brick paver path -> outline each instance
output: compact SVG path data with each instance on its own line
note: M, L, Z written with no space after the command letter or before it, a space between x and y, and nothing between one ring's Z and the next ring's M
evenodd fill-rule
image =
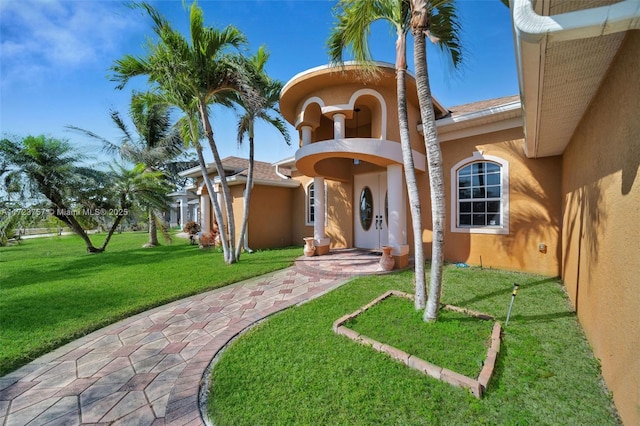
M145 312L95 332L56 350L0 379L0 425L74 425L78 424L179 425L203 425L199 410L198 394L203 374L215 355L230 339L255 322L271 314L324 293L346 282L347 278L335 275L301 274L295 267L273 273L185 299Z

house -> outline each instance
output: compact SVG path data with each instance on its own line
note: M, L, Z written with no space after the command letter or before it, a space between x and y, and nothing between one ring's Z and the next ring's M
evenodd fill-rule
M259 161L254 161L253 188L251 194L251 207L245 242L245 249L259 249L281 247L292 245L292 236L291 219L293 202L297 192L302 192L301 183L290 177L291 172L288 168ZM239 234L243 214L244 194L246 188L249 160L235 157L222 158L222 163L233 201L236 229ZM180 176L195 179L196 185L190 190L198 199L198 208L194 218L200 225L202 234L210 232L219 224L214 215L209 194L199 166L180 172ZM207 169L214 186L215 195L224 213L224 200L216 166L212 162ZM225 216L224 223L228 223Z
M560 235L558 259L561 277L596 357L600 360L604 377L624 424L640 425L640 277L640 94L640 2L636 0L581 2L553 0L537 1L534 8L529 0L514 0L512 8L521 100L523 104L525 143L524 148L527 157L537 161L558 158L560 174L556 184L560 190L561 213L558 225Z
M556 0L513 0L512 8L520 95L449 107L433 102L444 163L447 217L445 260L561 277L594 352L624 423L640 424L640 218L640 4L637 0L580 2ZM391 64L378 63L375 78L364 78L356 64L348 63L341 67L318 67L296 74L283 88L279 105L284 118L298 130L301 144L294 157L271 165L257 162L248 237L248 247L257 248L302 244L303 237L313 236L317 255L330 254L330 249L352 247L377 250L383 245L391 245L396 269L406 266L413 247L398 124L395 71ZM428 256L432 244L429 186L415 80L410 74L407 78L407 109L411 144L422 206L422 242ZM224 160L239 225L247 161L231 157ZM184 173L198 179L203 230L213 224L199 168Z

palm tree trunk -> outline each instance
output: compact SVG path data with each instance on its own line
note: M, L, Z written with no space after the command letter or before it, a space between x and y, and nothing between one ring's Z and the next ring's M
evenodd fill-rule
M98 253L104 250L95 247L84 229L77 221L73 215L62 215L54 214L54 216L69 226L71 230L82 238L86 245L88 253Z
M156 221L157 219L152 208L148 208L149 224L149 240L147 244L148 247L153 247L158 246L157 223Z
M193 122L190 117L188 121L192 141L196 150L198 161L205 185L209 194L209 198L214 210L214 221L218 221L222 222L222 211L214 192L213 185L207 171L206 162L203 155L202 147L198 141L198 133L194 126ZM226 260L228 253L225 251L228 250L226 236L224 232L219 232L221 243L223 250L223 255Z
M396 44L397 53L396 60L397 93L400 136L405 176L411 216L414 241L415 293L414 303L416 310L424 309L426 301L426 292L424 252L422 238L421 207L412 152L408 122L406 96L406 56L405 35L399 32Z
M199 101L199 107L204 129L206 135L214 158L223 192L223 198L225 202L225 207L227 215L228 233L228 242L223 239L223 246L229 245L224 251L225 255L225 263L232 264L237 262L235 250L235 222L233 212L233 201L230 194L230 191L219 153L214 139L205 101L201 98ZM221 234L224 233L224 229L221 229Z
M426 147L429 173L432 213L432 227L433 233L430 283L427 304L423 319L428 322L437 321L442 285L444 253L445 202L444 177L442 155L435 123L435 119L427 66L426 45L424 27L419 27L412 32L414 37L414 61L416 72L417 89L423 127L423 133Z
M118 215L114 221L114 222L109 230L104 242L102 246L99 250L99 251L104 252L113 234L124 217L124 215Z
M251 192L253 184L254 160L254 138L251 129L251 133L249 137L249 165L247 175L246 187L244 196L243 217L240 233L236 249L236 257L239 261L241 252L245 239L245 235L247 231L249 216L249 208Z
M221 225L221 230L219 233L223 250L223 254L226 262L228 255L228 247L227 238L224 231L224 226L222 218L222 210L215 194L212 183L207 171L206 164L201 147L198 143L196 146L196 151L202 175L209 194L209 198L214 210L215 217Z

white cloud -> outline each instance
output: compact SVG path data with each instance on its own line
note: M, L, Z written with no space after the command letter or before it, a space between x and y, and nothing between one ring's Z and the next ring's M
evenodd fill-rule
M75 1L41 0L31 1L9 0L0 2L0 31L2 35L1 51L3 84L16 79L21 80L37 78L44 78L43 72L55 70L56 73L63 73L100 61L105 58L112 59L126 39L126 34L139 27L141 21L135 19L135 14L119 2L111 1Z

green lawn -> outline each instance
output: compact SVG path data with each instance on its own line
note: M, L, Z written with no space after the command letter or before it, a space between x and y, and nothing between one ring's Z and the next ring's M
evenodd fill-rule
M213 370L209 412L216 425L344 424L453 425L481 424L534 425L613 425L618 423L611 401L602 386L598 362L593 356L559 282L545 277L491 270L461 269L449 265L446 269L442 302L494 315L504 324L514 282L521 284L509 324L505 330L496 370L483 399L477 400L469 392L435 380L407 367L385 355L332 332L332 321L356 310L391 288L412 293L412 272L359 278L320 298L272 317L234 342L222 356ZM438 327L466 327L460 316L444 314L439 325L416 324L411 302L399 299L387 304L387 300L349 324L359 331L399 340L398 345L433 346L438 348L439 364L457 365L460 354L469 354L472 367L480 362L469 347L471 342L484 344L482 335L463 333L461 337L445 340L446 332L428 343L425 336ZM402 336L401 322L407 330L417 341ZM429 347L424 359L429 360Z
M77 236L44 238L23 240L20 245L0 248L0 376L5 374L47 352L89 332L128 316L171 301L289 266L302 251L299 247L280 250L264 251L243 255L239 264L228 266L224 264L221 253L199 249L183 239L175 238L172 244L145 250L141 247L147 240L146 233L124 233L114 235L105 253L87 255L83 241Z
M417 357L474 379L480 374L490 343L490 338L494 322L477 319L461 313L441 309L438 321L431 326L425 327L421 311L416 311L413 302L404 298L391 296L343 325L379 342L383 342ZM456 351L447 350L454 346L460 349Z

